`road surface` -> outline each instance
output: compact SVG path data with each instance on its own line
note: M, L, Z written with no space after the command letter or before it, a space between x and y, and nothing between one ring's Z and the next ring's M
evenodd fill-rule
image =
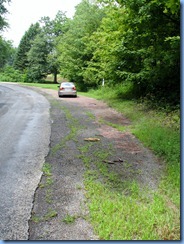
M42 172L42 167L45 157L48 153L50 140L50 126L49 103L45 97L29 89L24 88L14 84L0 83L0 240L28 240L28 221L30 218L33 205L34 194L40 180Z

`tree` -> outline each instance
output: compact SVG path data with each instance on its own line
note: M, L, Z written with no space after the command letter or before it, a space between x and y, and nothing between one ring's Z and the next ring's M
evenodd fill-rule
M6 41L0 36L0 68L1 68L7 63L9 58L10 58L10 54L12 50L12 44L8 41ZM8 24L5 18L5 14L9 12L8 11L6 7L5 8L5 3L9 3L12 1L10 0L0 0L0 32L4 31L8 26Z
M0 37L0 54L1 52L0 59L0 69L4 67L6 65L12 65L15 53L15 49L16 50L13 46L11 41L6 41Z
M136 1L131 0L129 1L119 0L119 2L126 10L128 14L124 21L125 27L125 31L123 35L123 44L118 51L122 57L122 61L120 64L120 76L124 79L128 79L132 81L139 95L142 96L148 95L154 96L161 100L163 98L172 103L178 103L178 99L180 92L180 71L179 73L180 66L179 62L180 58L179 56L180 48L180 25L179 27L180 19L179 8L178 4L172 9L173 5L168 5L170 1L167 4L165 1L155 0L150 1L146 0Z
M5 3L9 3L12 1L10 0L1 0L0 3L0 31L3 31L8 25L8 24L4 16L7 12L8 12L6 6L5 8Z
M79 89L86 89L85 81L83 75L83 71L87 65L87 62L91 59L92 55L91 50L87 49L87 45L89 38L93 32L97 30L104 15L103 10L99 8L96 4L91 4L88 0L83 0L76 8L76 12L73 19L69 23L69 30L61 37L57 47L58 52L60 53L59 57L60 65L60 71L61 75L70 80L77 82Z
M15 55L14 67L19 70L23 72L27 69L29 64L27 54L31 48L32 46L32 44L37 35L40 33L41 29L39 23L35 23L37 24L31 24L31 25L27 31L26 31L21 40L17 50L16 57Z
M42 29L42 30L44 34L47 39L49 49L48 58L47 56L48 68L48 74L51 73L54 75L54 83L57 83L57 75L59 72L59 67L58 53L56 48L57 44L61 37L68 29L68 23L69 19L66 16L66 14L59 10L55 18L52 20L48 17L43 17L40 22L43 24Z
M87 46L91 51L93 53L93 57L92 57L83 73L85 78L86 82L91 83L97 86L97 85L101 84L102 80L105 79L107 85L114 84L120 82L120 78L117 72L119 68L121 60L121 56L116 52L122 44L122 40L124 29L123 21L125 13L124 9L112 4L105 8L106 15L102 20L99 28L90 37Z
M32 81L36 81L41 80L41 79L46 77L48 73L48 66L47 57L49 53L49 49L47 39L46 39L44 34L42 33L38 34L32 43L32 46L27 54L28 60L28 80Z
M175 104L179 102L180 88L180 29L179 22L180 24L179 3L175 4L175 0L164 1L152 0L120 0L116 1L110 0L101 0L101 4L106 10L107 14L102 20L101 24L97 31L92 34L89 39L88 48L92 51L93 55L82 75L87 79L89 83L99 82L104 77L109 84L120 84L130 82L133 84L134 91L137 97L142 97L146 96L150 98L155 98L160 101L164 100L170 103Z

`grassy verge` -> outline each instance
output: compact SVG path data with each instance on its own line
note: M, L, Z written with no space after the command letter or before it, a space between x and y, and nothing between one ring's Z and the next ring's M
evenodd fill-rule
M122 181L122 178L116 173L109 171L108 166L102 162L106 160L111 151L110 148L105 150L99 142L98 149L93 147L93 144L88 144L80 149L81 154L80 157L83 161L86 167L86 171L84 177L84 181L87 201L90 212L90 220L94 227L95 231L101 240L178 240L180 237L180 231L179 210L166 196L162 191L152 191L149 189L140 189L136 181ZM125 171L129 171L128 167ZM91 152L93 152L93 157L91 153Z
M114 90L113 91L109 88L103 88L103 89L88 92L87 95L93 97L97 99L101 99L108 103L109 105L125 115L125 116L131 120L132 125L126 128L122 128L121 126L113 126L120 130L129 130L138 138L143 142L145 146L151 149L161 158L166 162L167 171L166 175L163 180L161 187L162 191L165 192L172 200L179 208L180 200L180 114L179 110L172 111L157 109L152 109L148 107L145 103L137 102L133 100L118 98L118 92L120 91Z
M51 84L37 83L19 83L19 84L32 87L38 87L47 89L58 90L58 84Z
M103 88L96 91L91 91L84 95L105 101L112 107L122 113L132 121L132 126L124 127L117 125L110 125L120 130L129 130L157 155L166 163L166 171L161 182L158 192L154 193L152 201L140 193L138 195L134 194L137 191L133 191L131 196L120 195L109 192L105 189L103 185L94 185L88 188L89 193L91 188L91 195L94 199L93 202L97 204L99 209L104 209L100 214L92 203L91 207L94 213L92 216L94 222L94 226L98 226L100 235L108 239L133 239L154 240L158 239L167 240L180 239L179 231L180 219L180 155L180 115L179 110L171 111L164 109L151 109L147 104L128 99L119 96L119 91L108 88ZM111 219L111 224L106 232L104 232L107 223L102 215ZM112 225L120 227L112 231ZM98 212L100 220L95 219ZM102 221L100 225L96 225L99 220ZM118 213L123 219L118 218ZM104 191L106 196L103 199ZM132 188L130 183L128 188ZM122 231L125 234L122 236Z

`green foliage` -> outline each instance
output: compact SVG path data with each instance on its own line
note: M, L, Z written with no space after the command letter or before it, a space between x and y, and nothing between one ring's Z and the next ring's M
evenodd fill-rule
M100 23L103 16L103 10L98 8L97 5L91 4L88 0L83 0L76 8L76 12L74 18L70 22L69 29L63 36L60 40L57 48L59 53L60 53L59 57L60 65L60 72L62 76L67 78L76 82L79 89L85 90L86 86L85 81L83 75L83 71L87 65L87 62L91 59L92 53L87 47L88 41L89 43L89 38L92 34L98 27Z
M133 82L137 90L137 94L140 96L144 96L150 94L154 95L156 99L165 98L169 102L174 104L179 103L180 75L179 68L180 70L180 54L179 56L180 48L180 40L179 36L180 32L179 21L179 7L177 13L178 14L172 14L163 1L148 1L121 1L121 5L124 6L128 13L124 20L125 27L125 31L123 35L123 40L122 47L118 50L123 60L120 64L120 74L122 78Z
M88 63L88 65L84 71L83 74L87 83L95 83L96 85L101 84L102 80L105 79L105 82L109 84L114 84L117 82L119 83L118 71L119 67L120 58L117 54L118 49L121 44L122 35L124 26L122 24L124 13L124 9L120 9L116 6L110 7L112 8L107 8L106 12L106 16L102 19L100 27L91 36L88 43L87 48L92 51L93 55L92 59Z
M0 55L1 53L0 58L0 69L2 69L5 65L9 64L7 65L12 65L12 64L14 57L16 49L13 47L11 41L5 41L1 36L0 39Z
M42 17L40 24L31 25L29 29L22 38L16 55L14 64L15 68L26 74L27 81L40 80L50 73L54 74L54 82L57 83L57 74L60 72L63 77L76 82L79 90L87 90L91 88L97 88L105 79L105 85L111 86L132 83L132 95L136 98L143 97L153 102L156 100L163 104L178 105L180 101L180 4L174 0L135 0L131 0L127 1L123 0L100 0L96 1L83 0L76 8L76 12L73 19L68 19L64 13L59 11L53 21L48 17ZM2 59L6 55L6 49L0 44L3 48L4 53ZM43 37L37 37L42 33Z
M67 214L63 220L63 222L67 224L71 224L75 222L76 218L76 216L72 216L68 214Z
M43 17L40 22L43 24L42 30L47 40L48 48L49 51L47 57L47 71L48 75L50 73L54 74L54 83L57 83L57 75L59 72L59 64L58 55L56 47L58 42L60 38L68 29L68 22L69 20L66 16L62 11L58 11L57 15L56 15L55 19L52 20L48 17Z
M1 0L0 3L0 31L3 31L8 25L8 24L4 15L8 12L6 6L5 8L5 3L9 3L12 1L10 0Z
M25 71L28 67L29 61L28 63L28 58L27 54L30 50L32 46L32 42L33 42L38 33L40 33L41 29L40 28L39 23L35 23L37 24L31 24L31 25L28 30L29 31L26 31L22 38L18 47L14 62L14 67L19 70L23 72L25 72Z
M20 71L16 70L11 66L6 66L0 74L0 81L9 82L24 82L26 77L24 74L20 73Z
M94 4L84 1L77 6L75 16L70 22L69 28L65 35L61 38L58 47L61 74L69 79L77 81L79 87L83 88L98 87L104 78L107 85L111 85L132 82L135 97L147 97L147 99L162 100L163 103L167 103L175 105L179 103L180 87L180 30L179 25L180 19L179 8L179 4L172 0L167 2L155 0L149 1L132 1L119 0L118 2L109 0L100 2L100 4Z
M28 66L28 81L33 81L40 80L46 77L47 76L48 66L47 57L49 53L49 49L47 40L42 32L38 35L37 35L32 43L32 46L27 54Z

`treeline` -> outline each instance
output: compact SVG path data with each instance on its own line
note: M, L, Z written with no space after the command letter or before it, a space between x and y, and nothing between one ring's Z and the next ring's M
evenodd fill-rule
M4 60L0 60L0 68L19 76L23 81L30 82L43 80L48 74L54 74L54 81L57 82L57 73L63 77L75 82L79 89L84 91L90 88L98 88L104 79L105 86L119 87L127 84L131 87L132 93L135 97L146 97L150 99L164 100L173 105L179 104L180 98L180 2L175 0L99 0L95 1L87 0L83 0L80 4L76 6L76 11L74 17L70 19L66 17L65 13L59 11L53 21L48 17L44 17L37 23L31 25L22 38L12 61L12 48L5 49L9 52ZM3 40L0 40L0 47L2 46ZM14 68L7 67L7 63Z

